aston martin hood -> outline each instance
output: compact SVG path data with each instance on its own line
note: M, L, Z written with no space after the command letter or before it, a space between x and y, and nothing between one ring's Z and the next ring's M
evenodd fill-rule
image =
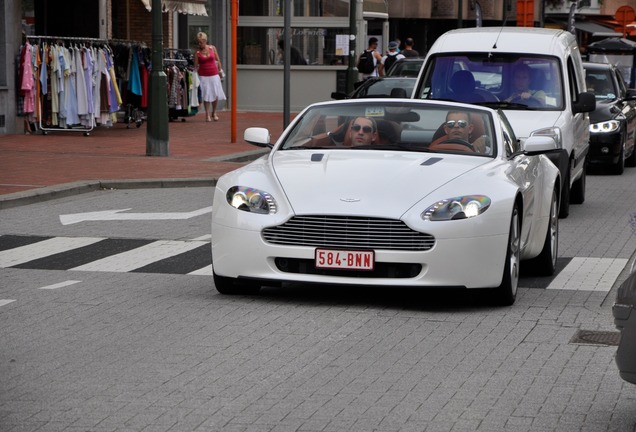
M490 160L485 158L426 153L353 150L323 151L301 151L281 151L274 154L273 164L274 170L296 214L342 214L393 217L398 218L416 203L441 186Z

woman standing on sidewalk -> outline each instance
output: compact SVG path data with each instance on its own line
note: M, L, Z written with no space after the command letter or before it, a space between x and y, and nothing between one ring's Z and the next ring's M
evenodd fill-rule
M200 85L201 93L206 115L206 121L218 121L219 119L216 114L217 104L218 100L227 100L221 84L221 79L224 75L218 53L214 45L208 45L207 34L201 31L197 35L199 46L195 56L195 69L198 73L200 80Z

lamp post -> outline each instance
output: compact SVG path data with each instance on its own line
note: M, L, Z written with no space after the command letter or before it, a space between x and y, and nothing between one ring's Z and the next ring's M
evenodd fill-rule
M163 68L163 42L162 9L161 0L152 0L152 71L150 77L150 83L148 107L148 114L146 142L146 156L169 156L168 110L166 89L167 87L167 78Z
M347 71L347 86L346 90L347 94L351 93L354 89L354 84L358 78L358 70L356 66L356 36L357 38L356 4L358 0L349 0L350 7L349 16L349 59Z

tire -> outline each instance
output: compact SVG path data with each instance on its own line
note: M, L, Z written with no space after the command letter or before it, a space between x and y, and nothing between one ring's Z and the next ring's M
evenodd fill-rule
M624 142L621 146L619 157L617 162L611 166L611 172L616 175L622 175L624 172L625 165Z
M557 210L558 206L557 195L557 191L554 189L552 196L548 228L546 234L544 244L541 253L533 259L526 262L534 275L539 276L552 276L556 270L556 265L558 253L558 217Z
M213 272L214 285L217 291L222 294L229 295L250 295L257 294L260 290L260 285L242 281L232 278L220 276Z
M501 285L495 289L494 299L497 304L503 306L509 306L515 303L517 293L519 278L520 251L521 231L521 222L519 214L519 207L515 205L512 212L508 242L504 268Z
M583 163L583 168L582 172L581 177L574 182L571 189L570 194L570 204L580 204L584 203L585 199L586 187L587 163L587 159L585 159Z
M625 166L628 167L636 167L636 145L632 150L632 152L630 156L625 160Z
M559 218L567 218L569 214L570 196L570 170L571 166L568 166L568 170L565 174L562 185L561 194L561 198L559 208Z

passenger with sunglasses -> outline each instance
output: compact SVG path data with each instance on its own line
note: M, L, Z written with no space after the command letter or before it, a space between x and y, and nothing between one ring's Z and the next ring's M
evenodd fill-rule
M372 118L362 117L357 117L352 122L350 129L350 140L353 146L372 144L376 142L378 138L377 124Z

